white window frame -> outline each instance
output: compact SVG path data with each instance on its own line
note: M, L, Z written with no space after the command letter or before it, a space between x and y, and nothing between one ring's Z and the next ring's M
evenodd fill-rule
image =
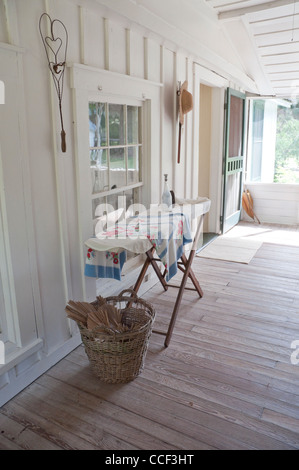
M79 242L82 247L81 268L82 289L85 299L93 299L96 292L95 282L91 279L84 276L86 250L83 242L93 236L94 224L92 214L91 193L92 193L90 172L89 149L89 130L88 107L91 101L105 102L106 99L117 104L128 104L136 102L143 102L142 124L143 134L142 189L141 201L147 208L152 203L159 203L160 192L158 182L161 177L160 172L161 148L160 144L161 124L160 118L161 114L161 90L162 84L142 79L79 64L70 64L70 75L73 98L73 112L75 151L75 159L77 190L78 220L78 230ZM104 193L99 193L99 198Z
M90 94L89 102L98 102L110 104L116 104L128 106L134 106L141 107L142 115L141 129L142 131L141 143L137 144L128 144L120 145L119 147L123 148L136 147L138 146L141 150L141 156L139 156L139 162L140 166L139 170L140 174L140 181L135 183L129 184L124 185L124 186L95 193L91 189L91 201L95 200L99 198L106 198L112 195L116 195L117 194L122 195L126 191L140 188L141 191L144 185L143 176L146 171L144 161L144 154L143 150L144 144L143 140L144 136L143 129L143 125L146 120L144 114L145 113L144 106L144 101L140 100L135 100L131 98L119 97L115 98L110 96L101 95L101 101L99 101L99 95ZM118 146L112 146L108 144L103 148L118 148ZM93 223L95 224L97 220L94 216L93 219ZM139 199L138 203L143 203L143 201ZM127 176L128 170L126 167L126 178ZM109 140L109 130L107 137ZM108 172L109 170L109 163L108 161ZM109 122L107 125L109 126Z

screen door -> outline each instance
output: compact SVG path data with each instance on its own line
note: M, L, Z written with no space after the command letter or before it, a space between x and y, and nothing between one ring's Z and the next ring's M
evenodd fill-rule
M223 234L239 222L241 213L242 191L242 182L244 159L244 151L245 147L244 143L245 125L245 94L229 88L227 89L226 111L225 150L224 159L223 201L222 230Z

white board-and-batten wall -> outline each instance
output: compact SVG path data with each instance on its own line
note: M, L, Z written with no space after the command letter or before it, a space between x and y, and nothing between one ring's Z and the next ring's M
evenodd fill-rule
M82 90L74 78L77 72L92 76L95 83L110 72L112 77L132 79L140 93L144 90L143 100L152 101L150 111L152 127L148 151L148 197L155 203L160 201L164 172L169 175L170 185L179 197L207 196L198 189L198 160L199 92L202 73L204 83L215 84L214 114L221 116L225 88L229 82L199 65L197 58L176 44L154 34L92 0L0 0L0 79L5 83L5 105L0 105L0 259L1 263L0 312L1 340L5 342L5 364L0 366L0 406L81 343L76 326L66 318L64 308L69 299L82 300L96 295L99 284L94 281L87 289L84 277L84 238L87 233L81 196L82 178L80 167L83 158L89 159L88 153L82 158L77 117L88 110L77 109ZM57 100L38 29L39 17L45 12L64 22L69 33L69 42L63 101L63 111L68 151L63 154L60 149L60 125ZM178 129L176 89L178 82L188 80L188 89L193 93L194 110L186 116L182 137L181 164L176 165ZM221 168L218 164L222 149L221 117L218 121L219 138L213 141L214 160L211 165L221 181ZM110 290L116 291L133 284L137 273L128 271L124 284L109 282Z

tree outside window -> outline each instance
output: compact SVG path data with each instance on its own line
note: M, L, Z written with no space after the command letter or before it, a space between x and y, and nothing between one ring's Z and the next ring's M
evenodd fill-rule
M299 100L289 108L286 108L279 106L277 112L277 125L276 140L275 163L275 167L274 182L281 183L299 183Z
M299 100L292 104L285 101L285 105L281 105L280 102L273 100L252 100L250 108L249 123L248 148L247 175L247 182L274 183L296 184L299 183Z

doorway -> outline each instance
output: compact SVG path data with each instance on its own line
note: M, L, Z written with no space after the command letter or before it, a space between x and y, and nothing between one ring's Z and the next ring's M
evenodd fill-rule
M203 237L201 249L217 237L219 233L219 206L218 208L219 196L218 191L221 186L220 173L218 170L221 165L220 161L215 162L215 155L217 161L217 150L214 145L220 141L222 136L219 136L219 119L219 106L217 116L215 116L215 110L219 104L219 97L221 103L221 88L210 86L208 84L200 83L200 105L199 112L200 116L199 135L199 166L198 181L199 195L207 197L211 200L211 210L205 217L203 229Z

